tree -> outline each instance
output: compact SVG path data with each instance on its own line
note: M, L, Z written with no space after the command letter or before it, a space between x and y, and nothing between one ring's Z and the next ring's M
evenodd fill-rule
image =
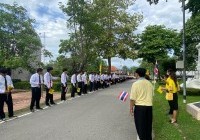
M71 53L71 57L78 58L82 58L78 60L81 64L79 70L83 69L86 64L83 62L88 62L87 59L94 59L100 57L100 56L104 58L108 59L109 68L108 72L112 71L111 70L111 57L118 56L124 59L129 57L134 58L135 54L134 50L136 42L136 38L133 33L136 28L141 21L142 20L142 16L138 14L133 14L131 15L126 12L128 6L132 3L127 0L96 0L91 3L90 2L86 2L82 0L69 0L67 6L61 4L61 9L70 17L68 21L68 26L75 31L70 35L70 39L61 41L60 49L60 53Z
M1 55L0 63L1 65L6 67L13 68L22 67L30 70L33 64L32 61L39 64L39 60L38 62L34 61L37 56L42 54L40 52L41 42L38 36L33 27L34 20L29 18L26 9L25 10L22 6L18 6L16 2L13 6L6 4L0 3L0 37L1 41L0 46L0 57Z
M181 45L180 45L181 43L179 35L176 31L172 29L168 29L164 26L160 25L150 25L149 27L148 25L141 35L141 44L138 53L138 57L141 58L150 63L155 63L157 59L158 60L162 60L165 59L169 57L169 55L174 55L179 54Z
M136 13L134 14L130 14L126 11L128 7L132 3L124 3L124 1L114 0L96 0L93 5L94 5L95 12L98 18L96 22L98 26L100 29L97 35L96 43L96 48L99 55L108 60L108 71L110 74L111 70L111 58L116 56L125 59L129 57L130 58L135 58L136 54L135 53L135 49L137 37L134 34L134 32L141 21L142 20L142 16L141 15Z
M200 24L200 13L195 16L190 18L186 23L186 47L187 45L186 50L186 68L189 70L194 70L196 68L196 64L198 53L197 48L196 50L196 46L200 41L200 28L199 30Z
M186 9L189 9L190 12L192 12L192 15L195 16L199 13L200 13L200 1L198 0L189 0L187 4L186 5Z

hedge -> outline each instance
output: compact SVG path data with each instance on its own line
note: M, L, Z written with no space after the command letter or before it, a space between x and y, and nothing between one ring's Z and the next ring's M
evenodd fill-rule
M188 88L187 87L186 92L187 96L200 96L200 89ZM182 88L179 92L179 94L183 95L183 90Z
M19 82L15 82L14 85L15 89L22 89L26 90L31 88L30 83L27 81L21 81Z

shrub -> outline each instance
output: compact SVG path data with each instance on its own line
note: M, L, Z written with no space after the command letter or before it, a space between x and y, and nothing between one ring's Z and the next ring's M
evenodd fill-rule
M187 96L200 96L200 89L188 88L187 87L186 92ZM181 91L180 89L179 94L183 95L183 90L181 87Z
M16 89L22 89L26 90L31 88L31 86L29 82L27 81L22 81L14 83L15 90Z
M13 83L14 84L18 82L21 82L21 79L12 79Z

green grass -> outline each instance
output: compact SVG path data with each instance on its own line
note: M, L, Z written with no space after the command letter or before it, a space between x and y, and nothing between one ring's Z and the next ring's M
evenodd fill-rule
M165 94L161 94L155 93L154 100L154 105L153 112L154 110L153 127L155 135L155 140L185 140L183 139L190 140L200 140L200 121L198 121L191 116L191 115L186 112L186 104L183 103L183 99L182 95L179 95L179 110L178 121L178 125L173 125L169 123L169 116L165 114L167 114L169 107L168 103L165 99ZM187 99L187 103L195 102L200 101L200 96L188 96Z

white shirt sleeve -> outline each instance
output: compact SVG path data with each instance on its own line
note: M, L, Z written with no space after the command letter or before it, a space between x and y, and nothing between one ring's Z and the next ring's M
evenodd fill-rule
M61 77L61 82L65 88L66 85L66 76L63 72L62 74Z

